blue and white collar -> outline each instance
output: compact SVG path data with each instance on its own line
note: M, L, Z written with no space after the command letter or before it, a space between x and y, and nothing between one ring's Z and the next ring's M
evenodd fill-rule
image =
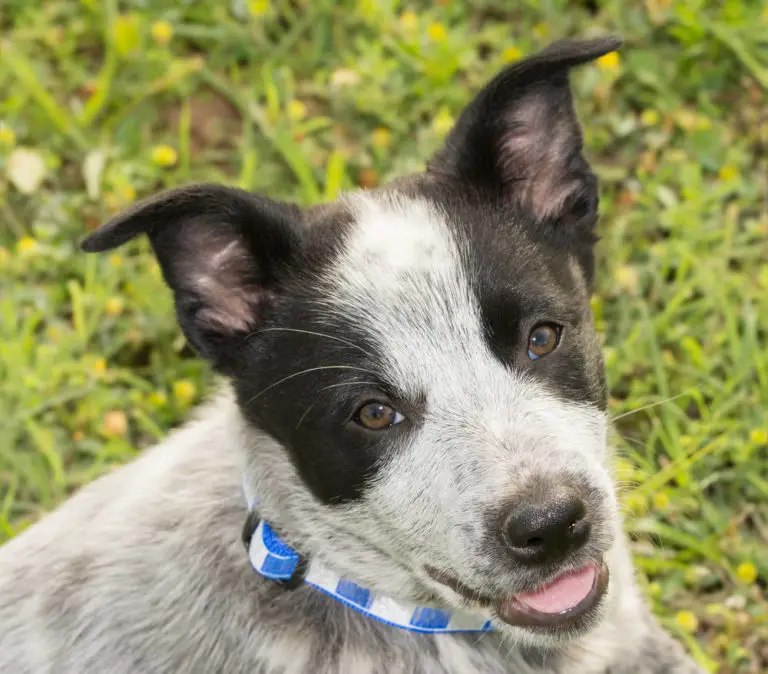
M489 617L462 611L451 611L434 607L425 606L384 596L344 578L317 561L302 556L286 544L265 521L260 519L252 506L243 532L243 537L252 567L257 573L268 579L278 582L287 589L293 589L305 583L329 595L346 606L380 622L413 632L428 633L487 632L494 630Z

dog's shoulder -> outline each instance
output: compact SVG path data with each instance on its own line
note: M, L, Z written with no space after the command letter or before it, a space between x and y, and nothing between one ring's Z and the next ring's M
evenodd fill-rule
M242 607L223 608L236 589L247 598L254 588L239 539L245 508L240 483L239 454L230 446L239 439L234 434L234 407L225 393L203 411L199 416L135 460L88 485L51 514L0 548L0 672L13 662L13 671L46 671L56 663L58 671L93 671L107 649L114 652L112 671L142 671L142 653L157 651L173 662L180 641L200 639L194 632L211 623L208 614L220 613L225 621L245 612ZM150 671L172 671L161 666Z

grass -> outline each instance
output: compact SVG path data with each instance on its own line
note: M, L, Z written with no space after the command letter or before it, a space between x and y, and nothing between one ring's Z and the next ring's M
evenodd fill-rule
M485 0L428 2L299 0L209 2L54 0L45 3L5 0L0 18L0 444L0 541L21 531L87 481L129 460L179 422L210 386L210 373L187 349L175 326L170 299L144 241L102 258L77 253L77 242L83 234L142 194L196 180L217 180L305 203L332 198L342 189L373 185L422 166L472 92L497 69L559 36L621 32L627 47L578 73L573 81L591 155L602 178L601 277L593 307L604 339L620 459L617 467L641 581L656 612L710 671L756 674L768 670L768 172L768 6L759 3L650 0L638 4L604 0L592 16L586 2Z

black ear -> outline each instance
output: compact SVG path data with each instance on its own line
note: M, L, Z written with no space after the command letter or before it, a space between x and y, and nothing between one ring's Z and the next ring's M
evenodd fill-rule
M114 248L141 234L148 235L166 281L174 292L179 322L188 340L203 356L212 360L219 369L226 369L234 344L259 325L279 289L280 282L299 251L302 215L298 207L273 201L244 191L217 185L195 185L169 191L136 204L89 235L81 244L86 252L98 252Z
M512 202L537 222L592 215L593 221L597 210L597 186L595 178L582 154L582 133L574 110L568 75L571 68L593 60L618 48L622 41L617 36L591 40L565 40L554 43L542 51L505 69L488 84L464 110L442 149L432 160L428 169L431 173L448 177L491 191Z

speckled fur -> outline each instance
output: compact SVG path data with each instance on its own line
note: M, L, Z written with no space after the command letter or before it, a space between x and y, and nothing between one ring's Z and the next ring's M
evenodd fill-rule
M19 674L399 674L696 674L697 668L654 622L637 591L609 469L611 461L602 357L590 310L597 211L597 182L581 152L582 141L568 86L567 70L617 48L617 39L563 42L503 71L469 105L426 172L308 210L223 186L186 186L135 205L89 236L83 248L102 252L146 233L174 296L180 325L190 343L228 380L219 396L194 420L134 462L91 484L0 549L0 672ZM406 600L477 610L480 595L495 618L493 633L426 635L406 632L363 616L306 585L289 592L253 572L239 538L247 515L243 486L258 497L260 514L297 550L378 593ZM559 557L531 564L509 545L506 524L517 507L539 507L553 489L576 495L588 534ZM606 589L579 619L548 629L523 626L501 608L567 574L604 565L610 574ZM364 429L355 414L372 400L400 411L400 422L379 430ZM558 344L541 359L531 352L530 334L541 325L558 326Z
M0 549L0 671L18 674L162 674L226 672L230 674L389 674L395 673L450 674L692 674L700 671L685 658L680 648L654 625L637 597L623 543L616 548L616 562L623 585L614 609L601 628L558 652L508 647L499 635L417 635L382 626L305 587L289 594L251 572L239 539L246 511L240 482L244 464L275 478L272 495L296 491L288 465L275 465L272 443L244 428L237 410L226 393L194 421L134 462L92 483L44 520ZM345 543L343 535L316 524L305 536L330 537L334 544L322 547L333 551Z

